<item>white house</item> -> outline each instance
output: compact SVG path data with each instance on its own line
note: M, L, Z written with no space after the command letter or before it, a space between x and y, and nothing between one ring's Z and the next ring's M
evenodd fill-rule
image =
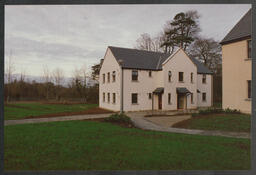
M212 105L212 72L208 69L200 62L188 56L181 48L171 55L163 53L133 49L115 47L109 46L106 51L100 71L99 84L99 107L115 111L129 111L154 110L166 110L189 109L194 109L198 107L207 107Z

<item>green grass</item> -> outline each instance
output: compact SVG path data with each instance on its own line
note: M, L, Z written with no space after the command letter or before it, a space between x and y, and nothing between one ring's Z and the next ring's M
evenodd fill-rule
M98 105L96 104L71 104L73 105L67 104L68 105L62 104L52 104L34 103L16 103L18 104L6 105L4 107L4 114L5 120L22 119L28 116L36 116L50 114L58 113L63 112L74 112L83 111L90 108L95 107Z
M64 122L57 122L34 124L13 125L5 126L4 148L5 152L4 159L5 170L144 170L162 170L166 169L177 170L227 170L250 169L250 139L238 139L221 137L192 135L179 134L151 131L146 131L134 128L125 128L109 123L104 123L88 121L66 121Z
M192 118L175 124L173 127L183 128L192 129L211 130L231 131L232 132L250 132L251 124L251 116L246 114L210 114L206 115L200 115L196 117L192 117Z

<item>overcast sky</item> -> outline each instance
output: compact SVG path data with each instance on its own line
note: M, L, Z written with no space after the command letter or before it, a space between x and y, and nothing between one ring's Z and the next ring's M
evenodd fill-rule
M49 69L52 70L58 67L65 71L65 76L71 76L75 67L79 68L83 65L87 66L89 71L91 65L98 62L104 56L107 46L111 45L113 46L133 48L136 44L136 39L143 33L148 33L152 36L156 35L162 30L163 26L167 20L171 20L175 14L189 10L197 10L201 16L200 20L201 34L206 37L211 37L219 41L226 35L239 20L251 7L251 5L231 4L227 5L75 5L69 6L65 5L47 6L5 6L5 58L7 61L12 51L12 59L15 64L15 73L19 73L24 70L28 75L42 75L43 65L48 65Z

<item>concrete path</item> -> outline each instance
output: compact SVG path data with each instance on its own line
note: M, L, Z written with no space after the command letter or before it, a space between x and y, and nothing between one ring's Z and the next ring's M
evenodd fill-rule
M158 125L166 127L171 127L176 123L180 122L184 120L190 119L191 117L191 115L180 115L178 116L165 116L149 117L145 117L144 119L152 122Z
M147 114L144 112L128 112L130 113L126 113L131 119L134 123L136 127L147 130L151 130L167 132L175 133L192 134L196 135L217 136L229 137L238 138L251 138L251 134L250 133L240 132L233 132L215 131L211 131L188 129L175 128L164 126L162 126L159 124L154 123L144 117ZM105 118L112 114L113 113L109 113L107 114L100 114L78 115L61 117L41 118L30 119L12 120L5 120L4 123L5 126L10 125L22 124L31 123L53 122L58 121L79 120L87 119L100 118ZM176 116L179 117L183 117L181 116Z
M4 123L5 126L10 125L23 124L30 123L34 123L51 122L60 121L77 120L89 119L98 118L103 118L107 117L113 113L108 113L106 114L96 114L78 115L69 116L59 117L41 118L28 119L12 120L5 120Z
M175 133L190 134L196 135L215 136L219 136L237 138L251 138L251 134L246 132L235 132L217 131L212 131L188 129L176 128L161 126L148 120L145 118L143 113L127 113L127 115L131 118L134 123L136 127L141 128L147 130L151 130L167 132Z

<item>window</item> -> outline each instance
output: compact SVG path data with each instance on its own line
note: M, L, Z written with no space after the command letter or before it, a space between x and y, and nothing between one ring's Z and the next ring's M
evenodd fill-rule
M116 75L114 70L112 73L112 82L115 82Z
M113 103L116 103L116 97L115 93L111 94L113 95Z
M206 101L206 93L202 93L202 101Z
M179 72L179 82L183 82L183 72Z
M168 93L168 104L171 104L171 93Z
M107 75L108 83L110 82L110 73L109 71Z
M138 97L137 93L132 93L132 104L137 104L138 102L137 95Z
M103 83L105 83L105 74L103 74Z
M194 103L193 98L193 93L191 93L191 104L193 104Z
M247 43L247 52L248 58L251 58L251 52L252 44L251 40L248 40Z
M248 98L251 98L251 80L249 80L247 81L248 87Z
M103 93L103 102L105 102L105 93Z
M206 76L207 75L203 74L202 81L203 84L206 84Z
M171 82L172 72L170 70L168 73L168 78L169 82Z
M193 83L193 73L191 73L191 83Z
M148 93L148 98L151 99L152 99L152 94L150 93Z
M132 81L138 81L138 71L137 70L133 70L132 73Z
M152 71L149 71L149 77L152 77Z
M108 100L108 104L110 101L110 93L108 93L108 98L107 96Z

